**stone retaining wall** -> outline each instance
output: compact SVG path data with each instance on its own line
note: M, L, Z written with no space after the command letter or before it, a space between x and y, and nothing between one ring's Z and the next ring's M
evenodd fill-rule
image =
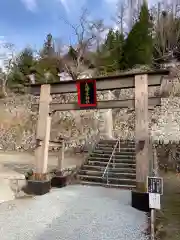
M38 98L27 95L12 95L5 99L0 100L0 149L5 150L14 150L23 151L32 150L34 147L36 126L37 116L37 112L32 112L31 107L32 104L38 102ZM107 125L105 117L107 110L88 110L86 111L74 111L58 112L53 115L52 124L51 139L56 140L59 136L64 136L69 139L69 142L73 143L73 147L79 146L86 143L87 139L91 139L93 135L97 134L97 128L101 135L105 134ZM149 126L153 139L158 140L163 140L167 142L170 140L180 140L180 98L178 97L161 98L161 107L156 107L154 110L149 112ZM119 136L123 139L129 139L134 138L134 127L135 113L130 109L112 109L114 135L115 137ZM65 95L53 96L53 102L65 103L75 101L77 100L75 94L67 94ZM122 99L126 99L134 97L134 91L127 89L128 90L115 91L111 98ZM109 92L104 93L98 93L98 100L109 100ZM159 88L149 88L149 96L154 96L159 92Z

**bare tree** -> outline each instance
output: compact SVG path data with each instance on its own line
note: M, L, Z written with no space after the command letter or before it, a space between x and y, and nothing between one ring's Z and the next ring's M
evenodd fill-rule
M76 38L76 45L72 47L75 51L75 57L68 56L68 54L62 57L61 58L64 69L71 77L74 81L75 80L79 77L81 73L88 69L92 64L90 60L87 56L88 52L100 46L101 41L101 37L103 34L105 30L104 26L103 21L99 20L100 21L94 21L90 20L89 15L87 9L84 9L79 19L79 23L76 25L71 24L68 20L64 19L62 19L73 31L74 34Z
M118 28L121 32L122 33L127 33L130 31L137 20L139 15L142 0L128 0L121 2L123 1L119 0L117 3L116 8L116 16L112 18Z
M129 14L128 15L128 21L129 19L128 23L129 21L128 27L129 25L129 32L131 30L134 24L134 14L136 1L134 0L128 0L128 10Z
M143 4L144 0L127 0L127 10L128 14L127 12L128 24L128 31L131 31L132 28L135 23L138 19L142 4Z
M104 25L104 23L102 19L98 20L95 20L90 22L92 34L94 37L94 41L92 41L93 45L94 50L95 49L98 49L99 50L106 36L107 32L110 29L108 28Z
M127 28L126 13L127 6L126 2L122 2L120 1L118 2L116 8L117 6L116 12L116 16L111 19L113 19L115 23L117 28L119 29L121 33L124 33L125 32Z
M178 18L177 20L177 15L179 14L179 10L178 10L180 5L176 5L175 9L173 4L169 5L166 4L164 8L163 3L158 3L158 5L154 8L153 12L154 22L154 43L155 57L154 62L160 61L158 62L165 61L171 61L175 59L175 54L178 50L178 46L180 38L180 22Z
M1 49L2 47L6 53L4 53L0 54L0 58L2 62L2 67L0 73L0 83L2 94L5 98L7 95L7 87L8 77L12 67L12 64L14 60L14 45L10 43L2 43L1 45Z

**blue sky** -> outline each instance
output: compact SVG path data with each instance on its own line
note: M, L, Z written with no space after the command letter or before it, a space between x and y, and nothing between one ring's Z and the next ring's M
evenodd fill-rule
M0 0L0 36L3 36L6 41L14 43L18 49L22 48L28 45L32 45L32 47L38 48L42 45L45 38L46 34L52 33L54 37L62 39L65 42L69 42L73 35L72 31L68 25L63 22L62 18L67 19L73 23L77 22L78 17L80 14L82 7L88 7L90 14L93 18L106 18L106 20L110 19L114 8L110 8L110 3L117 0Z
M46 34L52 33L54 37L62 39L64 42L68 43L72 37L72 31L62 20L62 18L68 19L71 23L76 23L81 11L82 7L86 7L89 11L92 18L97 19L101 18L105 19L106 23L109 24L112 17L114 13L117 0L0 0L0 36L3 36L5 40L9 42L14 43L17 49L21 49L29 45L30 45L34 48L38 48L42 45L45 38Z

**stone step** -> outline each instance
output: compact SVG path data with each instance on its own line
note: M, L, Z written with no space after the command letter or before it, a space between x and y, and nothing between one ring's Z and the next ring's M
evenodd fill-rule
M101 143L105 144L103 143L108 144L106 143L111 144L118 142L117 141L117 139L111 140L104 139L103 141L103 139L98 142Z
M116 163L133 163L137 162L135 160L135 158L126 158L128 157L124 158L120 158L121 157L117 158L113 158L112 163L114 159L115 164ZM87 159L90 161L100 161L108 163L110 159L109 157L104 157L98 156L100 157L93 156L91 156Z
M115 147L116 145L117 144L105 144L97 143L96 145L100 147ZM135 145L129 145L121 144L120 143L120 148L134 148L135 150ZM119 144L117 145L118 147L119 145Z
M113 151L114 149L114 147L102 147L97 145L94 150L98 150L103 151L104 150L109 151ZM129 148L123 147L125 148L120 148L120 152L135 152L135 148ZM119 153L119 147L118 147L115 149L117 153L118 151Z
M108 182L111 184L117 184L130 185L134 185L136 184L136 180L135 179L125 178L119 178L121 179L113 177L108 177ZM102 178L102 176L97 176L85 175L79 174L78 176L80 180L87 181L87 180L90 181L94 182L107 183L107 179L106 177Z
M113 142L111 143L116 142L120 140L117 138L113 138L115 139L100 139L99 142L104 143L108 143ZM124 140L120 139L121 144L122 143L127 143L125 144L130 143L135 143L135 141L133 140Z
M113 146L114 147L117 143L118 142L112 143L103 143L99 142L96 144L102 147L112 147ZM130 147L135 148L135 143L128 143L130 144L122 143L120 141L120 147L128 147L129 148Z
M81 181L80 180L80 184L85 185L100 186L114 188L128 189L130 190L136 188L136 185L130 185L116 184L106 184L98 182Z
M96 145L95 149L103 150L104 149L109 150L113 150L114 148L114 146L102 146Z
M109 170L108 172L108 176L113 178L124 179L122 178L127 179L125 178L130 179L134 179L136 178L136 174L134 173L125 173L127 172L120 173ZM104 171L100 171L84 170L80 170L79 175L97 176L98 176L102 177L104 173Z
M134 158L136 154L132 152L116 152L118 151L114 152L114 155L117 156L125 156L123 155L128 156L134 156ZM112 153L113 152L100 151L96 151L96 150L91 153L92 154L105 155L109 156L110 155L111 157Z
M134 169L136 168L136 164L135 163L131 164L133 163L115 163L115 168L128 168L126 167L130 168L134 168ZM88 163L89 165L98 166L107 166L107 162L95 161L89 161ZM112 167L113 165L113 163L111 163L110 162L109 167Z
M105 144L97 144L96 147L101 148L114 148L115 146L115 144L111 145Z
M118 141L112 142L100 142L102 141L96 143L99 145L106 146L115 146L117 142Z
M112 151L107 149L108 150L104 149L103 150L95 149L94 149L93 153L100 153L104 154L102 153L112 154ZM134 154L135 156L135 150L134 152L132 151L133 152L121 151L119 152L118 150L114 152L116 153L114 154L119 155L123 155Z
M131 158L135 159L135 154L126 154L122 153L122 154L115 153L112 155L116 158L124 158L122 157L127 158ZM89 155L91 156L96 156L97 157L101 156L107 158L109 157L110 158L112 154L113 153L109 154L111 153L100 153L94 152Z
M88 164L82 166L82 170L102 171L104 172L104 171L106 167L107 166L101 166L87 165ZM120 172L124 173L122 172L131 173L136 173L136 169L132 168L124 167L126 168L111 168L112 173L113 172L117 172L122 173Z
M116 184L131 185L136 185L136 179L124 178L123 179L121 178L108 177L108 183L111 184ZM104 181L107 182L107 178L105 178Z
M105 154L95 153L91 153L89 157L89 158L93 157L94 158L105 158L110 159L110 158L112 154ZM135 156L133 155L126 155L128 154L125 155L121 154L123 155L116 154L115 153L113 157L116 159L120 159L118 160L123 159L130 159L135 160Z
M99 142L99 143L104 144L113 144L114 143L115 145L118 140L118 139L111 140L105 139L101 139ZM128 141L120 140L120 143L125 145L126 143L126 145L130 144L134 145L133 144L135 145L135 141Z

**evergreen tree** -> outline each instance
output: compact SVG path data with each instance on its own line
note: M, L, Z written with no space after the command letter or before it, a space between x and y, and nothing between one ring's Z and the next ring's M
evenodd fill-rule
M17 59L17 67L21 73L25 76L28 76L32 71L35 64L35 62L32 49L28 48L25 48L20 54L18 58Z
M113 29L110 29L107 35L107 37L104 44L104 48L108 51L109 51L109 54L115 47L115 45L116 37L114 32Z
M111 29L110 29L107 35L107 37L104 44L103 48L104 58L104 66L106 70L106 72L114 72L116 69L116 60L114 55L113 54L115 50L116 46L116 37L114 31Z
M61 68L61 64L59 56L57 56L53 42L53 38L51 34L48 34L45 42L43 48L40 53L40 58L37 62L36 67L36 79L38 82L42 82L46 81L47 83L47 78L45 81L45 75L48 74L49 74L48 82L54 82L59 81L59 78L58 73L59 73Z
M150 17L150 16L146 2L144 1L143 5L142 5L138 21L135 23L132 29L128 35L124 48L124 53L125 67L130 68L134 67L134 66L139 64L140 65L151 64L152 60L152 50L153 46L152 35L152 23Z
M46 37L46 42L45 40L44 46L41 52L41 58L49 57L53 57L55 55L55 51L53 42L53 38L51 34L48 34Z
M11 85L16 84L23 84L29 83L29 75L33 73L35 70L35 62L32 49L30 48L25 48L19 55L16 59L16 60L12 65L11 73L9 75L9 81Z
M122 60L124 41L124 35L122 34L117 30L116 32L111 29L110 29L107 35L107 37L104 43L101 48L101 51L98 53L100 57L99 56L99 60L101 63L101 67L100 69L106 73L112 73L122 69Z
M115 49L113 55L115 56L116 62L116 70L122 70L124 67L123 59L124 53L123 54L124 49L125 39L123 34L118 31L117 30L115 34L116 38L116 44Z

